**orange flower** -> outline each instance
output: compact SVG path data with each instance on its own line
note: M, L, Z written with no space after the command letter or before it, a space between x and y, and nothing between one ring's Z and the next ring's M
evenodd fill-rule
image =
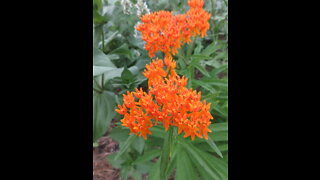
M160 11L149 14L147 14L141 17L141 21L144 22L135 28L142 33L142 40L146 41L145 48L149 53L149 57L154 57L156 51L161 51L165 53L176 53L177 51L176 49L180 47L178 32L172 13L168 11Z
M142 38L146 43L144 46L147 51L148 51L151 58L154 57L156 52L161 51L167 55L174 55L178 53L178 49L185 43L191 43L191 36L201 35L202 39L206 35L206 31L209 29L210 25L208 21L210 18L210 14L203 9L202 8L204 4L204 0L192 0L188 2L190 9L186 14L180 14L173 16L172 12L166 11L160 11L144 15L141 18L142 23L135 28L142 33Z
M165 76L166 74L164 70L163 69L163 61L158 59L152 61L152 63L150 63L150 65L147 64L143 74L145 74L143 75L149 79L148 84L150 86L159 81L161 81L161 78Z
M202 0L189 0L188 3L188 4L190 7L191 8L195 8L199 9L203 7L204 3L204 1Z
M121 121L123 126L127 127L130 129L131 133L133 133L139 136L143 136L145 140L147 138L146 134L151 134L149 128L152 127L151 116L149 116L149 113L144 111L146 109L154 107L155 109L155 103L152 101L152 97L141 90L136 89L136 92L127 92L127 95L124 95L124 105L122 106L118 105L119 109L116 109L117 112L123 115L124 115L124 117ZM133 95L140 98L139 102L135 102ZM126 108L127 107L131 110L128 112Z
M148 128L161 122L166 130L167 131L170 126L174 126L178 127L178 133L184 132L185 133L184 137L189 137L190 135L192 140L196 137L209 139L207 133L212 131L208 128L211 123L210 119L214 119L210 113L210 103L201 102L201 93L186 88L187 78L181 77L175 73L175 63L170 56L165 58L164 62L160 59L153 60L150 65L146 65L146 69L143 74L148 78L149 89L148 93L142 91L142 89L131 92L127 92L127 95L124 95L124 105L120 106L116 111L125 116L121 121L123 126L129 127L130 131L138 136L142 136L146 139L146 135L151 133ZM165 63L167 70L166 74L163 68ZM135 96L137 100L136 102L134 96Z
M189 28L193 36L195 36L199 35L203 38L206 34L206 33L210 26L209 22L208 22L211 16L211 15L202 8L204 4L204 1L202 0L191 0L187 2L189 3L190 9L187 13L188 28Z

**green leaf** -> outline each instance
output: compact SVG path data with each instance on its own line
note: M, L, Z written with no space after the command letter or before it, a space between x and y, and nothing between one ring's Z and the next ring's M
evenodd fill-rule
M127 44L123 44L123 45L114 50L109 53L112 54L119 54L128 56L128 58L131 58L132 55L130 50Z
M136 135L132 134L131 134L126 141L122 144L120 144L120 150L116 157L115 158L116 161L123 153L127 151L130 146L135 140L137 137Z
M164 142L164 139L159 137L153 136L150 135L146 141L146 145L149 149L149 147L157 149L157 148L161 148Z
M223 87L228 87L228 81L226 80L217 79L209 78L211 79L207 78L209 79L202 79L202 80L204 83L209 84L214 86Z
M124 69L121 74L121 78L125 83L129 83L133 81L134 79L134 77L132 73L131 74L131 70L130 72L126 66L125 65Z
M215 152L222 158L223 158L223 156L221 152L210 136L209 136L207 141L206 141Z
M93 0L93 9L96 10L101 10L101 9L103 5L102 0Z
M198 166L196 166L196 169L198 173L200 176L201 177L197 179L201 180L213 180L210 176L208 176L206 171L202 168ZM192 157L191 159L193 159ZM213 179L215 180L217 179ZM219 178L218 180L220 180Z
M109 42L113 40L114 38L118 33L118 31L115 32L111 34L111 35L107 37L108 38L104 40L104 45L106 46Z
M93 50L93 62L94 66L98 66L109 67L116 68L116 66L111 62L110 58L99 49L95 48Z
M193 144L198 148L203 151L212 152L214 152L215 154L215 152L210 146L208 143L200 142L199 144L199 141L194 141ZM219 149L221 152L224 158L222 159L226 158L224 156L224 152L228 151L228 141L225 141L221 142L217 142L216 144Z
M160 156L161 152L161 149L152 149L154 150L150 150L146 152L141 156L140 156L133 162L136 164L141 163L147 161L149 161L159 156Z
M222 131L228 131L228 122L224 122L222 123L217 123L211 124L213 125L209 127L213 132Z
M213 58L213 61L216 61L222 59L228 59L228 56L227 51L223 51L219 53Z
M208 77L212 77L210 75L204 67L199 64L197 64L193 66L195 67L204 75Z
M115 101L114 94L111 92L105 91L101 94L95 93L93 93L93 141L95 141L103 135L106 131L112 119L115 115L114 106L115 108Z
M151 136L159 137L160 138L164 138L166 133L164 128L162 128L158 126L154 126L150 128L151 133L152 132Z
M207 176L210 176L210 178L215 179L221 179L217 172L211 167L210 166L206 160L200 155L198 150L190 143L182 143L181 145L187 150L189 154L194 160L193 162L195 163L196 167L201 168L203 168L205 171Z
M213 53L220 49L222 46L217 44L215 43L217 42L214 42L212 43L204 49L201 53L202 55L209 56Z
M209 91L214 94L217 93L215 89L209 85L201 81L196 80L192 80L192 83L201 87Z
M166 177L170 177L170 176L173 172L173 171L176 167L177 156L178 152L177 150L179 149L176 148L177 146L175 142L177 141L174 139L173 138L172 144L175 145L171 148L172 154L171 152L172 156L171 155L170 159L166 172Z
M115 158L115 156L119 153L117 152L113 153L111 155L107 156L108 163L109 163L113 166L111 167L117 168L119 169L125 160L119 158L118 160L113 159Z
M216 132L213 132L208 134L210 138L211 137L215 142L225 141L228 141L228 132L226 131L220 131Z
M192 144L191 147L207 164L219 177L218 179L226 180L228 175L227 169L227 163L223 160L216 157L211 154L208 153L204 151L202 151L197 148L195 148ZM203 173L202 169L198 166L197 165L198 170L200 170L199 172L203 175L201 176L205 176L208 173ZM193 156L192 158L194 159Z
M203 47L200 40L197 40L196 43L196 47L194 51L194 54L199 54Z
M117 70L117 68L109 67L97 66L93 66L93 76L97 76L105 73L108 72L112 71Z
M219 106L213 106L211 107L213 110L214 111L223 117L226 118L228 117L228 114L222 110L223 109Z
M93 57L93 76L97 76L103 74L107 72L117 71L120 68L116 68L116 66L111 62L110 58L101 51L101 50L94 48Z
M128 130L130 129L121 128L123 127L120 126L113 128L110 134L109 133L109 137L110 137L114 140L120 143L122 143L126 141L128 139L130 131Z
M153 163L149 161L147 162L146 162L135 164L136 165L132 167L135 167L136 170L142 174L144 174L149 173L151 168L154 164L155 163Z
M228 69L228 65L223 65L218 68L214 69L209 73L214 77L215 77L220 73L226 71Z
M93 47L96 48L98 47L98 45L102 38L102 34L103 30L102 26L97 26L95 27L94 25L93 30Z
M204 65L205 64L209 66L211 66L215 68L218 68L222 65L221 62L218 61L214 59L212 59L208 61L204 61Z
M226 151L228 151L228 143L224 144L218 145L218 149L219 148L221 152Z
M107 54L106 56L111 60L115 60L120 58L119 55L115 54Z
M100 15L98 11L94 10L93 13L93 22L95 25L99 25L103 24L107 22L105 17L101 15Z
M131 173L131 177L135 180L142 180L142 175L137 171L132 171Z
M203 60L211 58L209 57L211 56L207 56L199 54L196 54L191 56L191 60L190 65L193 66L197 64L199 64L200 61Z
M202 151L199 151L199 152L203 158L204 157L207 160L210 166L211 167L216 170L216 172L220 175L222 180L227 180L228 178L228 167L226 162L221 159L217 158L218 157L212 156L212 155Z
M137 137L135 142L133 144L133 148L137 150L139 153L140 154L141 154L144 148L145 142L145 140L141 137Z
M177 166L175 180L193 180L197 179L197 175L196 174L195 169L192 165L192 164L191 160L190 160L188 155L183 148L182 148L180 144L178 148L179 153L177 155Z
M115 70L109 71L105 73L105 78L107 79L111 79L115 77L121 77L122 71L123 73L124 68L118 68ZM138 68L135 66L131 66L133 67L128 68L129 71L134 72L138 71Z
M150 180L160 180L160 160L158 160L153 166L151 169L147 179Z
M126 180L127 180L130 169L130 167L128 166L122 166L120 170L120 173L121 179Z
M186 65L183 59L185 59L185 57L180 56L177 61L179 65L179 68L180 66L181 70L185 70L186 69ZM183 74L181 75L186 75L184 74Z

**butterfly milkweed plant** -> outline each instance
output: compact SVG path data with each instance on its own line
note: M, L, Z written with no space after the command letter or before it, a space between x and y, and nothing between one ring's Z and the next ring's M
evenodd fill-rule
M223 180L228 178L228 61L227 0L176 0L170 1L162 0L152 1L134 0L108 1L94 0L94 73L93 77L94 119L93 125L95 146L101 147L101 137L110 138L112 142L120 144L119 149L108 153L107 162L111 164L115 173L109 179L165 180L170 179L186 180L205 179Z

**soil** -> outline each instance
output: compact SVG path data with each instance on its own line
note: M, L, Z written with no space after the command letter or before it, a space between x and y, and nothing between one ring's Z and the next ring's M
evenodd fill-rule
M108 156L115 152L119 150L119 144L115 141L114 141L109 137L108 136L109 133L115 125L115 119L113 119L111 123L109 128L103 137L102 137L97 141L99 145L98 146L93 148L93 180L120 180L120 170L112 167L111 164L109 164L107 160L107 156Z
M118 150L118 143L117 143L107 136L102 136L98 141L99 146L95 148L93 148L93 180L120 180L120 175L119 170L112 167L107 161L107 156Z

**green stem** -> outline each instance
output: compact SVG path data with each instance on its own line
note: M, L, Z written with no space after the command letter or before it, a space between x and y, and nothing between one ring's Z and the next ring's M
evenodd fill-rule
M217 0L213 0L211 1L212 5L212 14L215 15L216 1Z
M104 43L105 45L104 40L104 32L102 27L102 49L103 53L105 49L104 48L105 46Z
M215 12L216 8L216 0L212 0L211 2L212 6L212 14L211 12L212 16L214 16L216 15L216 10ZM216 39L215 34L214 28L215 30L215 26L216 25L212 26L212 32L213 40L215 43Z
M228 2L225 0L224 1L225 5L228 6Z
M187 57L190 57L195 45L195 42L196 38L194 37L192 37L192 41L190 47L188 49L187 53Z
M101 87L102 91L104 88L104 74L102 74L101 81L101 85L102 89Z
M168 134L167 132L164 141L163 148L160 161L160 180L167 180L168 178L166 173L168 169L168 166L169 164L172 151L172 144L174 141L173 142L174 129L173 127L169 127Z

